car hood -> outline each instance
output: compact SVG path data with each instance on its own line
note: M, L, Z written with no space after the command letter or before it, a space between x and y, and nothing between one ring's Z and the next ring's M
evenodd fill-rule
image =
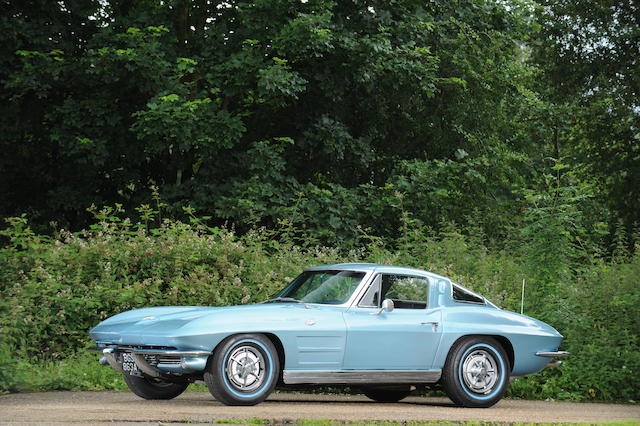
M221 307L176 306L145 308L128 311L113 316L103 321L88 332L95 341L116 342L127 336L161 336L168 337L196 333L199 329L224 328L231 324L251 322L277 321L281 322L299 316L302 311L336 309L335 307L292 303L267 303L261 304Z

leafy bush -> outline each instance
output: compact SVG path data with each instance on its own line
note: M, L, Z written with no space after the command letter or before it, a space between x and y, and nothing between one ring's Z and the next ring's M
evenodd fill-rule
M544 384L538 384L540 395L544 397L558 398L638 401L640 386L640 317L640 294L637 281L640 274L640 259L636 258L629 264L597 264L578 274L574 286L559 289L556 305L557 309L546 313L548 321L562 331L566 338L563 346L572 353L562 368L546 373Z
M2 281L0 288L9 302L0 316L5 343L23 350L25 354L43 359L57 359L87 344L87 330L98 322L119 312L148 305L212 305L217 306L262 301L275 292L308 264L338 261L338 251L329 249L304 250L270 241L266 231L250 233L241 238L226 230L166 221L159 228L148 231L144 226L119 219L111 208L100 212L101 221L89 231L78 234L63 232L54 240L38 243L20 220L4 233L11 238L12 244L2 250Z
M98 354L84 351L73 353L66 358L53 361L47 361L34 357L15 358L15 350L7 345L0 345L0 392L18 392L68 390L74 391L85 390L125 390L126 386L121 375L111 368L105 368L98 363Z
M286 227L278 233L260 228L240 237L231 230L207 227L193 215L189 224L164 219L159 227L148 230L147 225L157 220L158 211L143 205L142 224L120 218L119 208L107 208L95 213L98 221L88 230L74 234L62 230L50 239L31 232L25 218L9 218L7 228L2 233L10 242L0 249L0 326L3 334L0 343L0 391L71 389L120 389L123 383L114 372L97 364L95 354L89 353L88 329L115 313L143 306L180 305L228 305L264 301L307 266L345 261L364 261L412 266L443 274L477 291L505 309L519 310L521 281L531 264L524 250L512 251L487 247L481 230L467 229L464 234L453 224L443 225L444 231L436 235L408 214L402 213L400 235L394 246L361 230L357 244L364 248L354 251L293 244L291 240L303 241L304 234ZM514 397L638 401L640 361L640 296L636 279L640 272L640 256L617 256L619 264L593 259L591 266L576 268L542 291L528 293L525 313L551 323L567 337L562 348L573 352L563 367L515 380L509 394ZM547 282L530 272L531 286Z

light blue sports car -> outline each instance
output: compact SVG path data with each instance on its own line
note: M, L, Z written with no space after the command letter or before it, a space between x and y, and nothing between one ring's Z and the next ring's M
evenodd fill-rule
M490 407L503 396L511 377L533 373L560 364L549 359L568 354L557 350L563 338L552 326L529 317L502 310L483 297L441 276L418 269L371 264L337 264L308 268L272 299L259 304L227 307L156 307L132 310L108 318L89 332L104 355L100 361L123 373L130 390L145 399L171 399L182 393L190 383L203 380L216 400L229 405L252 405L262 402L276 388L297 388L316 385L349 386L380 402L397 402L415 389L440 385L456 404L469 407Z

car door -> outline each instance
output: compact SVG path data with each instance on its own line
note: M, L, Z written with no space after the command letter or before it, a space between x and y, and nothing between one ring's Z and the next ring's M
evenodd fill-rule
M396 274L379 274L375 278L359 302L348 310L344 315L347 331L347 335L343 369L370 370L423 370L431 368L441 338L441 310L429 306L429 296L430 282L427 277ZM394 310L390 312L380 310L383 299L391 299L394 303Z

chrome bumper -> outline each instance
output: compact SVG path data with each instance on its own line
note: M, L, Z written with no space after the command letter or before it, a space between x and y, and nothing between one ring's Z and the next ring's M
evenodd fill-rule
M537 356L551 358L560 357L569 355L570 353L566 351L557 351L553 352L545 351L541 351L536 353ZM562 362L563 361L555 360L546 364L544 368L552 368L560 366Z
M122 363L118 361L117 352L128 353L133 360L138 370L151 377L159 377L166 373L172 373L177 374L190 373L204 370L211 352L203 351L184 351L168 349L151 349L113 346L102 349L103 355L99 362L104 365L109 365L117 371L125 373ZM153 365L148 361L145 355L160 355L166 357L170 357L179 358L179 363L165 363L159 362Z
M211 355L211 352L203 351L184 351L174 350L166 349L168 350L158 349L128 349L122 349L127 352L134 353L152 355L178 356L207 356Z
M545 351L541 351L536 353L537 356L546 357L551 357L549 358L555 357L566 356L570 354L569 352L565 351L559 351L551 352Z

